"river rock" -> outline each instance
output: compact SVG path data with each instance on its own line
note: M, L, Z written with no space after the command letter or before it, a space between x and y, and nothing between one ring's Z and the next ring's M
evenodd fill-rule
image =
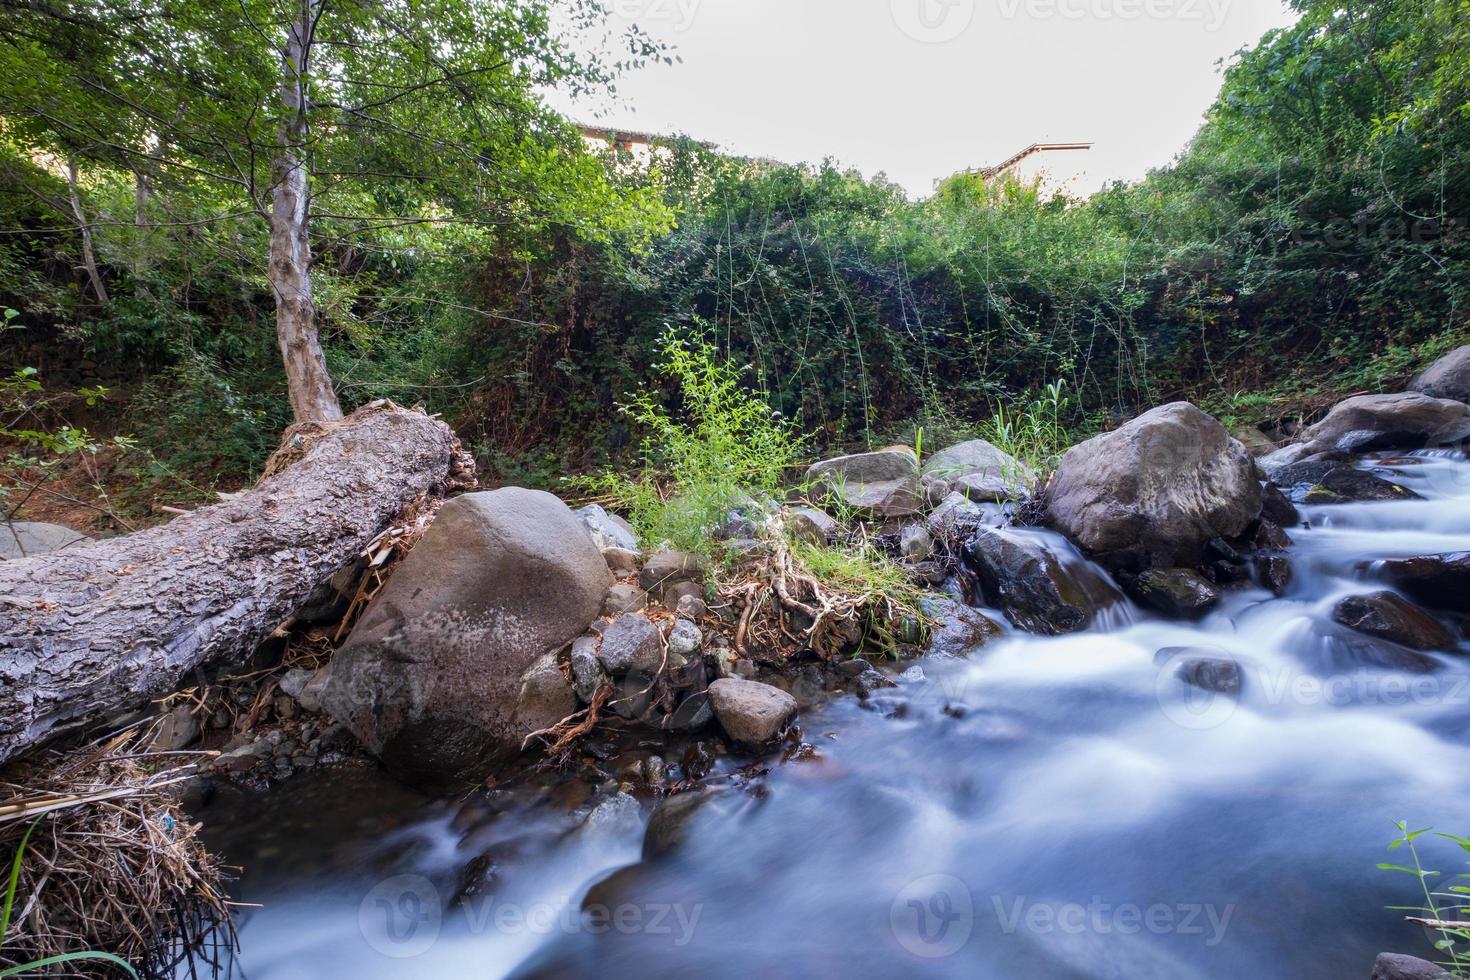
M1337 404L1324 419L1301 433L1297 439L1315 452L1334 450L1356 453L1390 449L1414 449L1459 443L1470 436L1470 406L1461 401L1431 397L1416 391L1395 394L1363 395L1350 398Z
M1470 613L1470 552L1459 552L1380 561L1367 566L1371 570L1375 570L1382 579L1414 600L1428 607L1458 613Z
M1437 360L1411 384L1411 390L1436 398L1470 402L1470 344L1458 348Z
M1413 649L1428 651L1449 649L1456 645L1450 630L1424 610L1391 592L1382 591L1369 594L1350 596L1343 599L1334 608L1333 617L1336 622L1360 633L1385 639Z
M670 607L677 603L677 596L685 593L685 587L693 586L696 591L703 593L702 585L708 564L702 556L676 551L659 551L647 558L639 576L639 582L644 590Z
M927 460L922 469L922 477L926 487L937 481L944 481L951 492L959 492L969 500L997 502L1024 496L1035 480L1035 474L1024 464L986 440L977 439L955 445L936 453Z
M989 599L1019 627L1032 632L1054 635L1084 630L1090 624L1096 611L1122 598L1097 570L1081 561L1064 563L1036 532L979 527L964 547L965 557L976 570Z
M689 657L699 651L703 638L702 632L696 624L686 619L677 619L671 629L667 640L669 653L673 655Z
M810 507L803 506L791 509L786 518L786 525L796 537L816 546L823 546L835 541L841 528L836 519L823 511Z
M1231 431L1231 435L1244 446L1254 456L1260 457L1273 452L1277 447L1277 443L1268 436L1260 429L1254 426L1241 426Z
M598 638L594 636L582 636L573 641L569 655L569 661L575 693L582 702L590 704L596 693L606 681L606 674L598 657Z
M1417 493L1366 471L1347 466L1339 466L1324 475L1317 484L1308 489L1303 498L1304 503L1318 505L1365 501L1403 500L1422 499Z
M622 577L636 574L640 571L639 556L637 551L620 548L603 548L602 554L610 570L615 576Z
M1411 956L1391 953L1383 953L1376 957L1371 980L1454 980L1454 975L1441 966L1426 960Z
M951 492L931 511L926 520L926 525L933 534L950 534L980 525L986 521L987 512L984 506L969 499L961 493Z
M719 788L708 791L691 791L672 796L664 800L650 816L643 841L642 860L649 861L659 859L685 846L691 836L691 830L697 815L715 804L721 804L715 809L729 809L723 805L730 800L729 791Z
M647 593L635 583L616 583L609 587L602 606L602 615L615 617L627 613L641 611L647 607L649 598Z
M1315 485L1332 472L1340 468L1351 466L1352 457L1349 453L1334 451L1314 453L1299 452L1306 447L1298 445L1289 447L1262 460L1262 465L1272 483L1289 491L1299 487Z
M517 700L515 717L518 728L531 732L550 728L577 711L577 699L573 685L562 672L555 653L547 653L537 659L522 676Z
M541 655L557 650L582 633L597 616L611 575L601 555L570 508L550 494L519 488L506 488L452 499L368 607L333 662L322 705L392 770L411 780L434 782L481 777L488 762L517 752L528 730L515 717L522 675Z
M1290 527L1299 524L1301 519L1299 511L1293 503L1275 483L1268 483L1263 488L1262 518L1280 527Z
M628 522L621 517L609 513L599 505L592 504L575 511L576 515L594 542L600 550L614 548L637 553L639 546L639 541L636 533Z
M822 461L812 465L807 472L807 482L813 486L823 488L845 506L880 517L897 517L918 513L921 508L919 460L913 449L905 446L893 446L874 452L844 456Z
M798 709L797 701L788 693L770 685L734 677L718 679L709 685L708 694L715 717L732 741L747 746L763 746L777 738L794 720Z
M598 658L609 675L619 677L635 671L649 674L658 669L663 659L663 645L659 629L652 621L637 613L626 613L616 618L603 632Z
M1209 647L1169 647L1158 650L1155 655L1155 663L1162 666L1174 665L1176 676L1185 683L1205 691L1235 696L1239 694L1243 685L1242 672L1238 663L1223 650Z
M909 525L900 531L900 541L899 550L903 558L911 562L923 562L931 556L933 548L933 540L931 535L922 525Z
M1197 618L1216 606L1221 598L1212 584L1200 575L1188 569L1173 568L1149 570L1138 576L1131 591L1139 602L1166 615L1178 618Z
M1153 409L1116 430L1073 447L1062 460L1048 495L1047 521L1112 566L1140 570L1153 566L1191 566L1198 562L1202 545L1214 538L1233 538L1243 532L1262 510L1262 491L1252 456L1216 420L1185 401Z
M91 542L93 539L64 526L47 523L15 521L0 523L0 559L8 560L50 553L61 549Z
M928 649L931 654L954 656L964 656L1003 633L1000 626L982 613L953 599L937 597L927 597L921 600L922 610L930 620Z

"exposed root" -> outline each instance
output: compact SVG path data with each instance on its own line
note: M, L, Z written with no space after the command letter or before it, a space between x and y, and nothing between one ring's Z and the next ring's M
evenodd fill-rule
M563 719L555 725L532 733L523 740L522 749L528 748L535 739L556 739L546 750L548 756L554 758L565 755L579 739L592 731L598 722L601 709L614 692L613 686L605 684L595 693L589 706Z
M101 950L124 958L146 979L223 971L237 946L221 869L196 838L197 826L186 821L170 788L193 775L196 763L213 753L150 753L139 749L151 739L151 730L134 728L110 739L65 752L50 751L12 765L0 780L0 850L10 863L28 829L31 833L22 857L11 929L0 945L0 969L64 953ZM104 975L93 962L71 966L65 975Z
M865 639L887 653L895 646L893 623L917 614L916 590L876 578L868 581L859 575L828 581L805 566L790 543L777 535L763 552L745 559L735 570L734 576L719 586L720 599L731 608L740 610L732 644L739 655L779 664L809 651L826 660L857 651ZM867 553L866 542L862 542L857 553Z

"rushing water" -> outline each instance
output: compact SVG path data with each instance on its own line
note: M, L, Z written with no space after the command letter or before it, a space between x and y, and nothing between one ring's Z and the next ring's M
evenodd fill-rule
M1239 591L1201 623L1167 622L1120 604L1088 633L1052 639L1014 633L965 660L927 661L865 707L847 696L803 713L802 728L817 757L770 764L757 795L735 793L697 814L685 847L611 889L609 920L578 914L589 886L638 859L642 829L635 814L577 829L557 806L530 802L466 836L450 805L422 801L357 774L348 785L323 784L320 773L259 800L209 808L227 857L247 865L239 898L262 905L242 916L243 973L254 980L306 977L705 976L830 977L920 975L1001 978L1367 978L1379 950L1433 955L1425 935L1383 907L1416 900L1413 879L1377 870L1396 820L1470 833L1470 670L1453 654L1436 674L1402 674L1368 665L1329 615L1342 595L1370 589L1363 561L1470 549L1470 464L1457 455L1427 453L1378 465L1428 500L1306 508L1310 528L1293 528L1295 581L1286 597ZM1200 646L1238 662L1244 681L1239 700L1187 688L1158 650ZM493 889L458 906L449 902L457 867L492 844L504 865ZM1425 838L1430 866L1458 872L1463 854Z

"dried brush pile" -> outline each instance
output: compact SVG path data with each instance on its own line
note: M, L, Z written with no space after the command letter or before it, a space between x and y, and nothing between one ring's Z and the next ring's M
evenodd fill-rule
M14 873L9 927L0 944L0 971L52 958L54 965L26 971L27 975L84 976L127 976L128 970L97 958L68 959L103 952L122 958L140 978L219 975L226 971L236 945L223 870L197 839L198 826L187 821L173 792L210 753L149 753L150 728L134 728L100 742L65 751L43 752L8 768L0 777L0 853Z

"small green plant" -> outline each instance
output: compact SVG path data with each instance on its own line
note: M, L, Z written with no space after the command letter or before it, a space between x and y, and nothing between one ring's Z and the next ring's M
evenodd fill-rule
M824 546L797 539L790 543L791 556L796 566L832 594L842 596L861 624L863 631L859 652L877 651L897 659L900 640L898 633L903 622L909 620L922 626L925 620L921 605L921 590L912 583L906 572L866 540L846 546Z
M997 403L994 415L979 427L980 436L1006 452L1023 465L1033 478L1039 478L1054 467L1061 455L1072 443L1072 435L1063 418L1071 406L1071 397L1065 394L1065 381L1057 380L1045 385L1040 395L1019 408L1008 409L1004 403ZM1004 474L1008 480L1023 484L1028 482L1024 473Z
M16 976L37 971L49 966L89 960L105 962L117 967L136 979L139 975L129 963L114 954L95 951L76 951L51 956L13 966L0 968L0 978ZM0 949L4 948L9 932L24 856L32 834L43 818L37 819L27 828L18 845L12 861L3 903L0 907Z
M1465 976L1470 969L1470 922L1465 922L1465 911L1470 908L1470 886L1458 884L1448 885L1441 889L1431 888L1431 880L1440 877L1440 872L1425 869L1415 846L1416 839L1433 830L1429 828L1410 831L1405 821L1394 821L1400 835L1389 844L1389 850L1407 849L1413 867L1391 863L1379 863L1377 869L1412 875L1418 882L1423 895L1423 904L1410 906L1388 906L1392 910L1418 913L1407 918L1434 932L1439 938L1435 940L1434 947L1448 958L1448 964L1456 975ZM1452 841L1464 851L1470 854L1470 838L1437 832L1437 837ZM1470 878L1470 874L1460 873L1455 879Z
M666 542L683 550L711 554L711 533L741 502L778 495L785 472L796 463L803 440L792 425L743 383L744 372L720 357L714 345L702 336L684 337L670 329L661 340L658 373L677 382L682 411L676 416L653 391L642 391L624 409L644 432L642 442L643 470L632 475L610 471L583 481L585 486L625 509L640 534L651 544Z

